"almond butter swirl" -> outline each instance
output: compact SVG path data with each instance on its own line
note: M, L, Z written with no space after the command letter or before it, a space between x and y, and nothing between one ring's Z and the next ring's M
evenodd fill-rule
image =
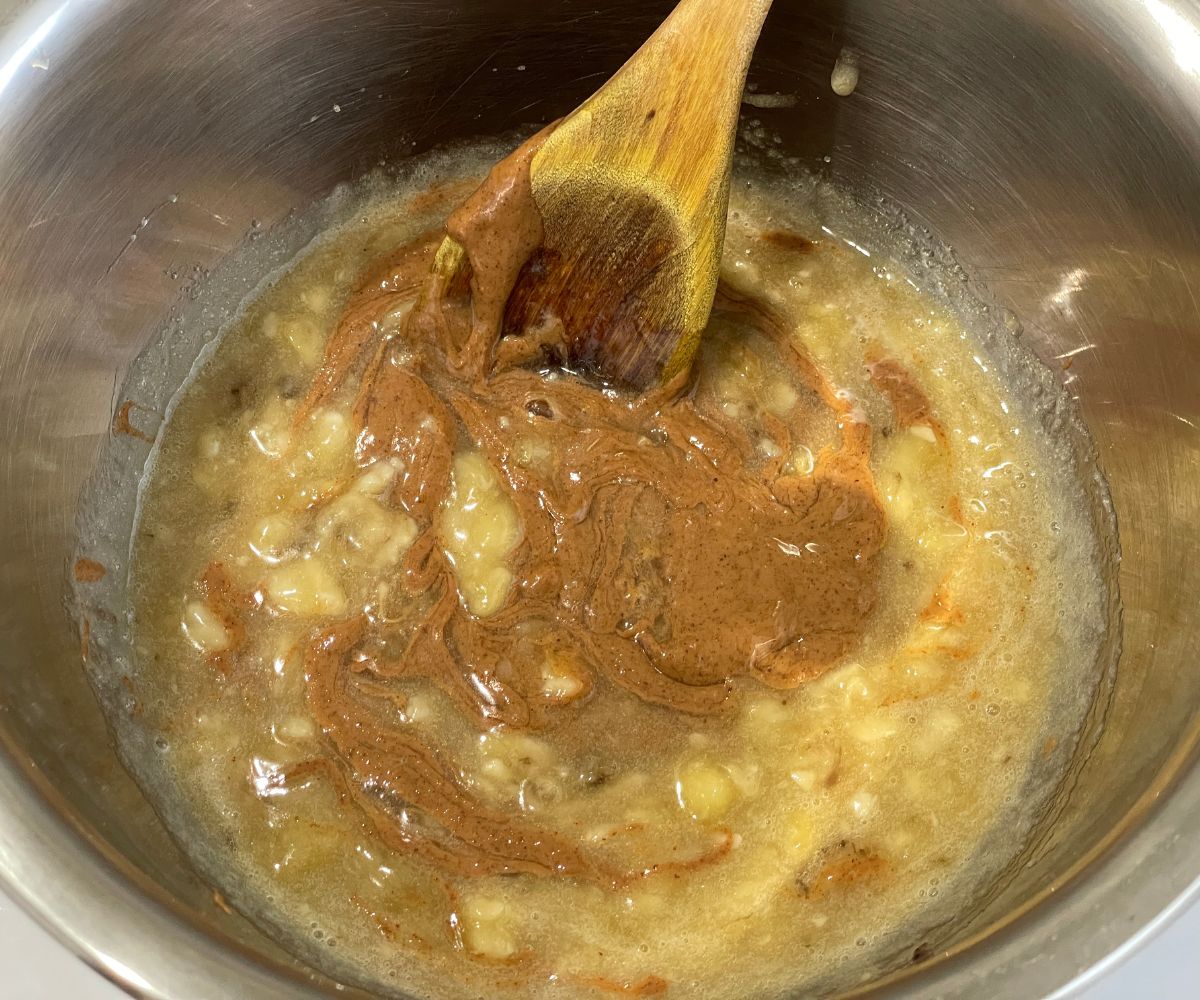
M325 628L311 639L305 661L308 704L323 732L324 756L307 764L328 772L382 840L454 874L522 873L573 876L609 884L714 859L728 844L627 872L591 855L577 838L483 803L459 777L453 759L395 719L399 680L422 678L437 684L478 726L549 730L603 686L616 685L666 712L708 715L728 707L746 682L787 690L818 676L855 649L872 612L885 519L868 465L871 429L801 353L778 315L745 291L722 285L712 324L766 345L800 396L784 418L763 408L750 417L726 415L704 386L703 360L688 379L639 396L575 373L554 315L518 328L504 320L506 294L524 267L536 267L541 227L527 177L537 137L502 162L446 226L466 251L467 267L453 280L428 276L442 234L418 238L376 268L352 297L326 349L324 361L294 419L297 423L334 398L352 395L358 465L389 459L402 470L386 500L415 519L420 533L397 571L396 589L407 597L395 613L375 609ZM519 511L523 536L510 561L514 582L500 610L483 618L469 611L439 535L438 516L452 487L453 456L465 448L480 451ZM532 419L550 458L538 464L519 460L511 429ZM577 680L570 697L547 697L539 671L548 657ZM413 304L399 335L382 337L383 317ZM796 467L793 444L818 442L810 468ZM763 455L758 442L767 437L778 446Z

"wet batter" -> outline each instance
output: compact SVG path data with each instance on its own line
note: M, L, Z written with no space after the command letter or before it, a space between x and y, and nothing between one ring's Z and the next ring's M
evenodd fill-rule
M443 167L432 190L369 191L351 221L316 244L255 299L178 401L145 493L134 565L145 721L166 733L168 769L192 819L185 839L230 900L339 975L383 989L442 994L745 996L846 985L911 955L927 928L959 910L1016 851L1054 782L1040 762L1073 741L1092 690L1103 623L1095 541L1058 445L997 379L961 324L898 272L813 218L813 188L759 178L735 188L720 294L690 377L639 395L579 373L555 317L504 315L508 287L536 259L539 230L522 199L520 153L471 197L488 150ZM467 249L463 267L431 269L447 230Z

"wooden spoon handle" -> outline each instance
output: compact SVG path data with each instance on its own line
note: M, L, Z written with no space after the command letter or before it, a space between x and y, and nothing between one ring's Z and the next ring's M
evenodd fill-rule
M662 186L665 202L678 204L682 216L693 216L705 208L727 179L741 95L749 63L771 0L682 0L661 26L617 73L558 126L533 161L536 199L541 206L552 198L552 188L568 172L578 172L581 163L591 162L599 175L625 174L642 187Z

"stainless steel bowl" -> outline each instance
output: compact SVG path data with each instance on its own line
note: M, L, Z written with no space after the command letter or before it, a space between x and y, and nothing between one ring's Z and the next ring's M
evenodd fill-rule
M250 234L376 165L448 140L549 119L569 109L633 50L669 7L663 0L263 0L237 4L212 0L0 0L0 634L0 878L31 912L104 974L142 996L295 996L334 989L221 908L179 855L112 753L61 602L76 499L110 421L121 374L197 277ZM1200 4L1167 0L778 0L750 74L760 91L797 94L795 107L753 111L796 154L839 180L872 187L955 248L966 271L1023 321L1023 338L1069 382L1095 438L1122 524L1125 649L1100 742L1075 775L1066 807L1007 888L938 952L880 987L908 995L1023 997L1050 993L1117 950L1200 877L1200 772L1195 767L1200 697L1200 95ZM828 74L843 45L859 52L862 79L852 98L833 96Z

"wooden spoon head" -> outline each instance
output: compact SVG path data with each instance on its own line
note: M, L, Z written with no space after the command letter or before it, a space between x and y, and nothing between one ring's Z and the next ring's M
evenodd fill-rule
M479 357L497 333L518 335L559 322L570 364L640 389L673 379L689 366L716 293L737 114L749 60L771 0L683 0L639 51L599 90L561 122L539 134L500 164L447 227L463 244L472 269L474 324L469 355ZM463 259L461 252L440 254L434 277L445 284ZM526 257L489 252L506 242L527 249ZM522 239L507 239L501 219L521 224Z
M671 379L689 363L708 315L717 282L725 213L723 197L698 227L694 217L681 217L677 200L630 176L592 165L580 170L535 172L532 191L543 220L544 241L520 273L505 312L504 330L519 333L549 316L561 321L570 365L640 389Z

